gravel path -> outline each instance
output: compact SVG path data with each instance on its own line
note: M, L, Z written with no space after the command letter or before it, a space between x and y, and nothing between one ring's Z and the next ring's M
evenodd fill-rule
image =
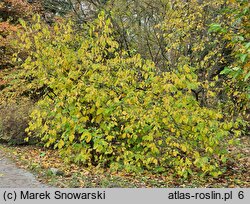
M50 187L43 184L42 184L38 181L36 179L34 175L27 171L19 168L15 165L15 163L8 159L3 156L5 154L3 154L0 149L0 188L41 188Z

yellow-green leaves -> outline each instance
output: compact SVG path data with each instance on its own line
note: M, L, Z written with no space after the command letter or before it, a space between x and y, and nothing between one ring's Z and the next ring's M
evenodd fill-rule
M86 131L84 132L83 132L81 136L80 141L85 140L88 144L91 140L92 136L90 132Z
M61 149L64 145L65 144L63 140L61 138L57 144L58 149Z
M113 39L111 23L101 13L95 23L83 29L87 32L73 33L74 27L71 23L54 25L53 27L36 30L37 34L24 41L24 46L31 46L30 42L36 41L34 50L30 49L29 55L22 65L29 87L36 87L44 95L39 100L36 108L31 115L29 130L37 133L48 147L52 146L59 149L64 157L75 162L87 164L109 166L114 169L125 168L129 171L139 171L145 169L153 171L167 171L171 168L178 174L185 177L195 171L209 173L218 174L220 162L225 162L226 155L225 150L228 132L233 125L221 122L221 112L210 108L202 107L192 94L192 89L196 89L201 85L193 68L186 64L174 72L168 72L158 73L152 62L145 60L139 55L129 57L126 52L117 50L118 43Z

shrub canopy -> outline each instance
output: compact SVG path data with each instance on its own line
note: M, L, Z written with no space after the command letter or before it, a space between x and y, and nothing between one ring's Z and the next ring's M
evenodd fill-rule
M27 93L39 95L36 109L31 114L32 119L27 129L30 135L34 133L44 141L45 146L58 148L66 160L87 165L97 165L115 170L123 169L135 172L146 170L157 172L166 172L170 169L177 175L185 177L195 172L217 176L223 172L221 165L227 161L227 147L232 141L229 132L234 124L222 119L223 115L219 109L201 106L191 92L201 85L193 68L187 64L180 66L175 71L158 73L153 62L143 59L138 55L129 56L126 52L120 49L118 44L113 38L111 22L102 12L96 21L85 26L81 32L75 33L74 26L71 22L65 23L58 23L51 27L46 26L40 22L39 16L34 18L35 23L29 26L22 22L25 32L19 34L20 50L27 50L28 55L26 59L21 62L21 67L18 77Z

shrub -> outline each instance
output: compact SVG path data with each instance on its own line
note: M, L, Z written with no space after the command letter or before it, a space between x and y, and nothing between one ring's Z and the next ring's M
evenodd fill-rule
M216 177L222 173L221 164L227 161L227 145L231 142L229 132L233 124L227 121L221 122L222 114L219 109L201 107L192 94L192 90L200 85L192 67L185 65L172 72L158 74L153 62L143 60L139 55L129 56L118 47L118 43L113 40L111 23L101 13L98 19L84 28L82 33L75 33L71 23L55 24L53 28L42 26L38 19L30 28L23 23L26 33L20 36L21 45L29 50L27 59L22 63L22 71L19 76L27 85L27 89L43 90L43 97L38 101L37 106L32 113L28 131L35 131L48 147L58 148L66 161L72 161L89 165L97 165L117 170L124 168L128 171L137 171L148 170L156 172L166 172L172 169L174 173L185 177L194 172L209 174Z

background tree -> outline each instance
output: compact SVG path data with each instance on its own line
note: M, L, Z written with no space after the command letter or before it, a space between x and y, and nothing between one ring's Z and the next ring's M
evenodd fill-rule
M226 46L232 48L231 57L232 59L230 63L225 67L221 73L225 77L224 84L225 89L225 94L227 94L227 102L225 106L226 112L230 114L233 117L241 116L247 121L249 129L250 127L249 121L250 121L249 115L250 111L249 106L250 108L250 42L250 2L245 0L235 1L231 0L226 10L222 11L232 16L232 20L228 22L226 26L218 22L211 25L211 30L217 34L221 35L223 39L227 42Z

